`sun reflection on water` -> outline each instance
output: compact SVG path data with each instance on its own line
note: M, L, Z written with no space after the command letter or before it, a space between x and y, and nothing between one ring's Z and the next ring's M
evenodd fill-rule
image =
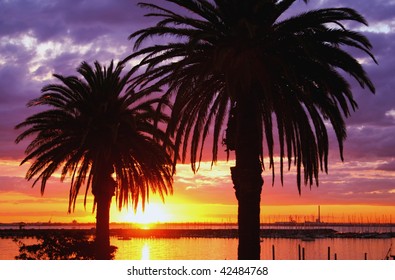
M144 244L141 251L141 260L149 260L150 258L150 247L148 243L144 243Z

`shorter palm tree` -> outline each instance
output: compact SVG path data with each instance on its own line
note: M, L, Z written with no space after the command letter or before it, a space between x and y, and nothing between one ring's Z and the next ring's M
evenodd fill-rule
M48 180L56 171L60 170L62 182L68 175L71 179L69 198L69 212L74 210L77 197L81 188L85 185L85 206L88 190L92 191L96 213L96 259L108 259L110 255L109 226L111 198L115 195L119 209L130 204L136 209L140 199L143 206L149 198L149 192L158 193L163 200L164 196L172 192L173 175L172 164L173 148L165 133L159 129L157 125L167 121L167 117L153 108L157 99L148 99L143 91L137 93L127 85L131 72L121 77L123 65L119 63L115 68L112 61L108 68L95 62L94 68L84 61L77 70L83 79L73 76L64 77L60 75L54 75L61 83L44 86L40 97L29 102L28 106L45 106L45 110L31 116L15 127L26 129L16 138L16 144L29 136L35 137L25 150L26 156L20 164L32 162L26 174L27 181L35 178L33 186L41 180L41 194L43 194Z

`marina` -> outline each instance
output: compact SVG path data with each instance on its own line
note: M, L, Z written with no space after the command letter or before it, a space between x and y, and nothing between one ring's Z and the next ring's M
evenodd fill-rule
M337 259L358 260L390 260L394 258L395 250L391 248L395 241L395 234L394 225L386 224L382 225L329 224L306 225L277 223L277 224L261 224L261 251L262 259L290 260L333 260ZM151 225L151 229L143 228L139 225L127 224L112 224L110 230L111 244L118 248L115 256L117 260L150 259L154 260L177 259L237 259L237 249L238 237L236 224L221 224L189 223L187 224L163 224ZM13 259L19 253L16 239L30 245L47 236L57 236L62 237L78 234L93 238L95 231L94 225L90 224L25 224L22 228L17 224L0 224L0 259Z

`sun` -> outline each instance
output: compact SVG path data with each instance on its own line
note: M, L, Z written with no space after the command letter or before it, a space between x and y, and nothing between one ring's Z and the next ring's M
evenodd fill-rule
M140 224L146 227L150 224L169 222L173 221L172 220L172 216L163 204L159 203L150 203L145 205L144 212L140 205L135 213L131 208L125 213L120 215L118 219L120 223L121 222L134 223Z

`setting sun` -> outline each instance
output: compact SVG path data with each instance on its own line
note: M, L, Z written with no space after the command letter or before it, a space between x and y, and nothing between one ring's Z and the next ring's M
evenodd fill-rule
M135 213L131 208L125 213L121 213L117 221L122 222L135 223L145 225L156 223L170 222L172 220L172 216L166 209L165 205L158 203L150 203L145 205L144 212L140 205Z

